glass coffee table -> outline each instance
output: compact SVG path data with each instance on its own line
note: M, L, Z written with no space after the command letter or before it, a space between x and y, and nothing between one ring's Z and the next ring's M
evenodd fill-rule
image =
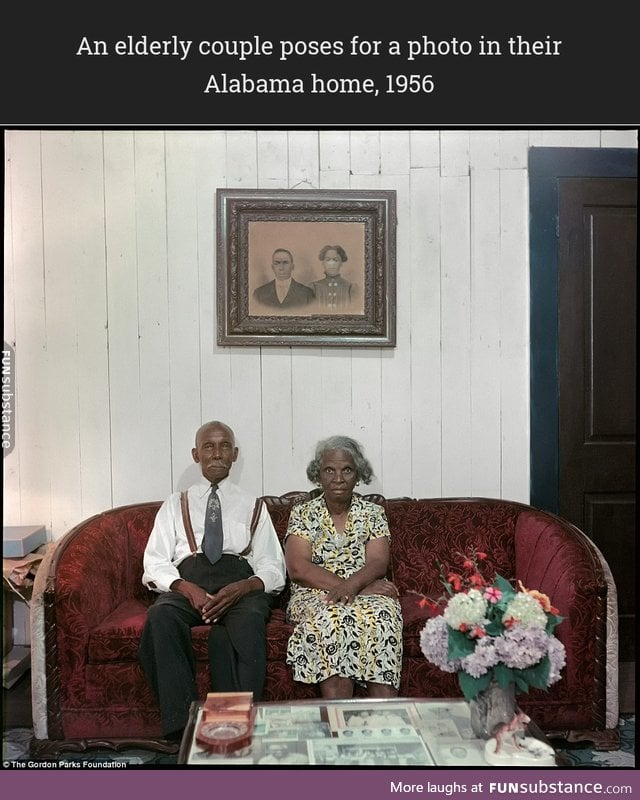
M406 766L486 767L495 764L493 749L486 757L485 747L495 747L495 740L488 742L475 738L470 726L468 705L461 699L440 700L403 698L380 699L318 700L257 703L253 735L251 745L235 752L223 755L210 753L196 742L194 734L202 712L202 703L192 703L189 721L180 748L178 764L216 767L315 766L319 767ZM553 767L558 765L554 750L533 722L527 728L526 747L511 749L518 760L505 762L503 766ZM509 748L505 746L502 757L507 757Z

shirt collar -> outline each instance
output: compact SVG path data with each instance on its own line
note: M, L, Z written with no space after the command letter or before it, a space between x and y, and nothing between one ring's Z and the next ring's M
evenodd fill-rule
M206 496L210 490L212 484L202 475L200 481L196 484L198 496L202 498ZM228 480L228 475L227 478L223 479L218 484L220 494L225 495L225 485Z

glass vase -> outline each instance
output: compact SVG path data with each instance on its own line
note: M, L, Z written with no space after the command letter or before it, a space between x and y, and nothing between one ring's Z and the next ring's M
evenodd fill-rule
M478 738L486 740L490 739L499 725L511 722L519 710L515 698L515 686L512 682L504 688L494 681L484 690L478 693L476 697L467 701L470 709L470 722L473 733Z

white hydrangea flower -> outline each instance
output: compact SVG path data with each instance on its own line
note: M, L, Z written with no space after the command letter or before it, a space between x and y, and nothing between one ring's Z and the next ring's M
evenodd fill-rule
M486 616L487 604L483 597L482 593L476 589L471 589L466 593L457 593L450 598L446 607L443 613L445 619L450 627L458 630L462 624L468 627L477 625L483 621Z
M503 623L511 618L521 625L535 625L544 629L547 622L546 614L538 601L527 593L519 592L511 602L507 605L502 619Z

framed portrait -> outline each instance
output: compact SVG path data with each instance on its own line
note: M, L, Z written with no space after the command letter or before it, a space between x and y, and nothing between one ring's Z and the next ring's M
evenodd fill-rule
M282 190L218 189L216 195L217 235L217 341L219 345L393 347L396 336L395 282L396 274L396 192L391 190Z

